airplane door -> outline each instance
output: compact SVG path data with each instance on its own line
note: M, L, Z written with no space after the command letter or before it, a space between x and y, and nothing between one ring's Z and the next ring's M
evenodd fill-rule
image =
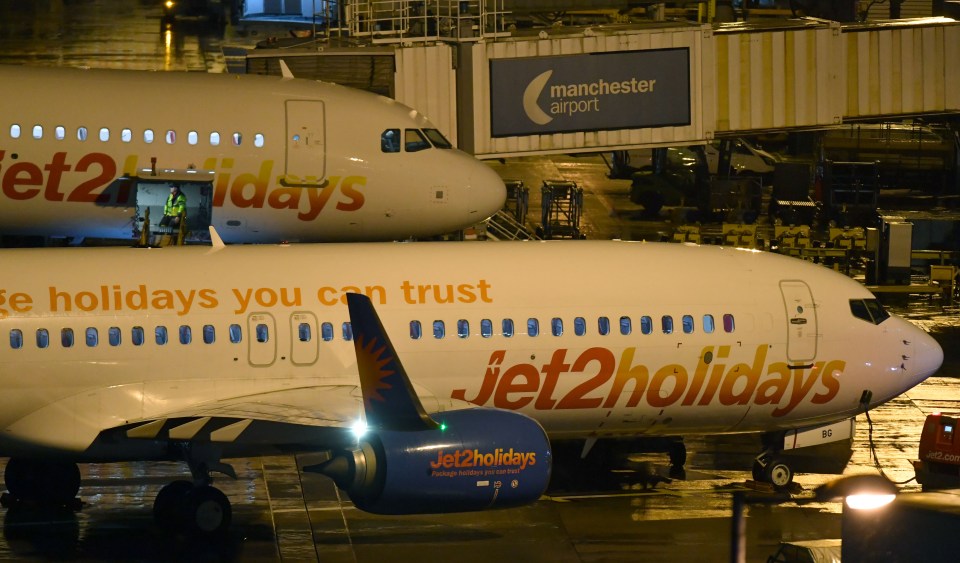
M325 130L324 103L320 101L288 100L286 104L286 150L285 175L282 182L286 185L316 186L321 184L325 176Z
M276 358L277 342L276 323L271 315L264 313L255 313L248 316L247 326L249 347L249 363L254 366L268 366L273 364Z
M812 363L816 356L818 334L816 309L809 286L805 282L798 280L784 280L780 282L781 292L784 300L788 331L787 338L787 356L790 363L801 364Z
M316 362L318 358L318 339L317 328L318 324L315 316L308 312L298 312L291 315L290 320L291 347L291 362L296 365L310 365Z

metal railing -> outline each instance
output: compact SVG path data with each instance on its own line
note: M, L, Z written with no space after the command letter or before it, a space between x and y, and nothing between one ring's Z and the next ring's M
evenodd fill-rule
M504 21L504 0L351 0L346 3L346 20L351 35L370 38L374 43L446 41L467 42L487 38L508 35Z

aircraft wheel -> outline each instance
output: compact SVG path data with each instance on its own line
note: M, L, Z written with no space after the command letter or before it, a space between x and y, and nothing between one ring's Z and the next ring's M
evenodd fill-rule
M22 501L58 505L67 505L76 497L80 486L80 472L76 464L65 462L54 462L42 461L20 458L11 458L6 467L4 476L6 485L12 496Z
M784 488L790 485L793 479L793 471L786 463L780 460L774 459L764 469L765 480L778 488Z
M764 481L764 466L758 460L754 460L752 468L752 477L754 481L760 482Z
M185 501L185 522L188 534L207 536L223 533L228 529L231 521L232 511L230 503L226 496L219 490L210 486L202 486L193 489L186 494Z
M671 466L682 467L685 465L687 458L687 454L685 444L681 441L674 441L676 442L671 442L668 448L668 453Z
M189 481L183 480L177 480L166 485L160 490L155 499L153 507L153 512L155 521L160 528L170 532L176 531L177 524L181 520L178 516L182 513L180 509L183 505L186 497L193 488L193 484Z

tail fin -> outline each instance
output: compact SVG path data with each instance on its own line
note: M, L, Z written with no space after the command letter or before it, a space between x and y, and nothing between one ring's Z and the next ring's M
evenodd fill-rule
M418 430L435 428L439 426L425 411L414 390L396 352L391 343L369 298L364 295L349 293L347 299L367 423L371 427L394 430Z

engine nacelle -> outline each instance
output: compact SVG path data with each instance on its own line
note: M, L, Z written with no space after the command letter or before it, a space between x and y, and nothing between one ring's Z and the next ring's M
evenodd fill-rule
M345 490L358 508L375 514L414 514L460 512L512 507L528 504L538 499L549 484L552 458L549 440L539 423L524 415L507 411L476 408L439 413L431 416L441 425L437 429L414 431L379 431L362 439L356 449L339 453L315 470L333 478L339 487Z

